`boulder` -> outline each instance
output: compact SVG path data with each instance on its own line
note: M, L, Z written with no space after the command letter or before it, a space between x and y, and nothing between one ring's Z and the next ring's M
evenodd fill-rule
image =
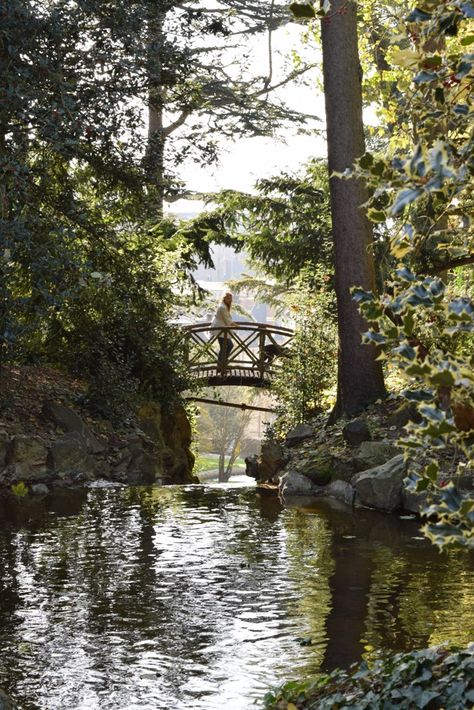
M402 507L402 502L403 479L405 475L405 464L402 455L398 455L381 465L357 474L352 478L351 483L357 494L356 501L365 506L391 511L398 509Z
M260 464L258 455L255 454L247 457L243 460L245 461L246 468L245 472L247 476L251 477L259 481L260 473Z
M371 440L371 435L366 421L362 419L356 419L346 424L342 431L344 440L351 446L357 446L366 441Z
M11 699L4 691L0 689L0 710L17 710L17 705L15 705Z
M94 454L105 451L106 446L99 441L91 432L81 417L71 408L55 402L47 402L43 407L43 413L54 422L57 427L68 433L79 433L84 438L88 450Z
M307 424L299 424L288 432L284 443L287 447L291 447L295 446L303 441L308 438L312 437L314 434L314 428Z
M132 452L132 456L127 468L127 480L130 485L149 485L155 483L161 472L161 468L155 457L151 454L143 450L137 449Z
M332 473L330 467L319 468L317 464L310 459L302 464L299 471L311 481L318 486L325 486L332 480Z
M6 460L9 465L11 480L22 480L41 479L47 476L47 466L48 450L44 442L40 437L27 435L17 434L14 437L8 447Z
M148 402L139 409L138 416L139 425L141 429L148 438L158 446L163 447L164 443L162 431L162 420L161 407L157 404L153 402Z
M325 487L323 491L324 495L333 498L351 506L353 505L356 493L354 488L350 483L340 480L334 480Z
M0 469L6 464L7 450L8 450L10 437L7 431L3 429L0 429Z
M49 460L52 468L57 472L84 471L90 471L93 467L93 462L88 454L86 440L79 431L66 433L54 441L51 446Z
M420 510L423 505L427 504L428 499L428 495L426 491L420 492L421 493L414 492L407 490L405 486L402 491L402 507L404 511L411 513L418 514Z
M280 492L283 498L290 496L303 496L320 495L322 490L320 486L317 485L304 475L293 470L289 470L280 478Z
M354 465L357 472L368 470L380 465L388 461L400 453L400 450L390 442L382 441L364 441L361 444L354 458Z
M277 472L283 468L286 462L285 454L282 446L278 442L272 441L267 441L262 444L260 460L260 477L264 480L269 480L273 478Z
M47 486L43 483L37 483L30 486L30 492L34 495L45 495L49 493L49 490Z
M46 462L48 451L44 441L40 437L36 436L23 435L17 434L13 439L9 451L8 458L11 463L25 463L34 466L46 466Z
M415 402L403 402L387 419L387 425L390 427L395 427L399 429L404 427L411 421L419 423L422 419Z

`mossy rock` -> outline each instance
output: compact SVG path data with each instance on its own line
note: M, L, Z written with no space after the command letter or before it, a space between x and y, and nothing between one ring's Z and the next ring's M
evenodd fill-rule
M331 482L333 477L332 470L332 457L323 454L312 457L305 461L299 471L314 483L321 486L326 485Z

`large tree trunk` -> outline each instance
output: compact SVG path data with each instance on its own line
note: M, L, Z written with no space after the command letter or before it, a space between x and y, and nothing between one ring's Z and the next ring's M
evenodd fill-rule
M351 415L385 394L381 364L376 361L376 349L361 343L361 333L367 330L367 324L360 315L350 293L352 286L359 286L369 290L375 290L375 271L372 250L372 228L361 206L367 199L365 187L360 181L330 177L330 191L334 246L339 336L338 393L334 416ZM342 172L365 152L362 116L361 71L358 54L356 4L339 0L332 0L330 12L322 22L323 69L326 110L329 176L335 171Z

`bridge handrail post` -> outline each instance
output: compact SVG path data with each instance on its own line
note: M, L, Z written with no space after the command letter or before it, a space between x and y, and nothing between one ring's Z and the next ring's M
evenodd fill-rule
M259 338L259 364L258 366L260 378L263 380L264 375L265 371L265 352L264 348L266 335L265 330L260 329Z
M222 374L225 374L228 364L228 331L226 328L224 331L224 341L223 346L224 344L223 360L222 367L223 371Z

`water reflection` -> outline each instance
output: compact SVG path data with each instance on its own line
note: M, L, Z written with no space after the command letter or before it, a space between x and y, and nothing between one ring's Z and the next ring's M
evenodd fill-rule
M381 649L395 650L416 647L448 639L471 640L474 615L471 562L466 554L440 554L420 537L415 523L364 510L355 515L340 507L321 503L315 508L283 510L275 497L249 489L215 486L92 490L0 507L0 683L16 697L24 710L99 710L189 708L207 710L215 708L246 709L272 685L376 654Z

